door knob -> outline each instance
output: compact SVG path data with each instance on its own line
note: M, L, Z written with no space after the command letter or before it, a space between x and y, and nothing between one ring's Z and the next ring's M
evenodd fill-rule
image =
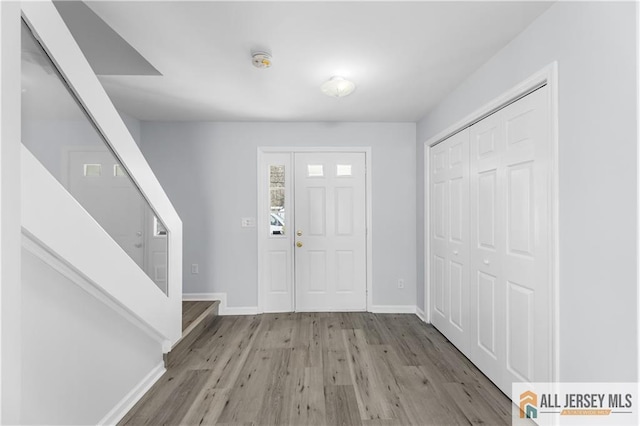
M459 251L458 250L454 250L453 253L454 255L458 255L459 253Z
M297 248L298 247L299 248L303 246L303 243L299 241L296 243Z
M486 259L485 259L483 263L486 265L489 265L490 263L490 261Z
M304 233L300 230L299 229L296 233L297 236L302 236L303 234Z
M137 231L139 232L136 232L137 237L138 236L142 236L142 232L141 231Z
M133 245L137 248L143 247L142 246L142 244L141 243L137 243Z

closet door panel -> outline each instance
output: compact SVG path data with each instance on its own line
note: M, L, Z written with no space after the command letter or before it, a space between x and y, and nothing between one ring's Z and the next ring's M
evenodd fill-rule
M455 345L464 353L468 355L469 345L469 276L468 272L469 238L468 204L469 200L469 161L468 128L431 148L431 190L430 210L431 224L431 287L432 323Z
M471 287L471 314L474 325L472 332L471 360L508 395L511 390L511 383L517 381L547 381L551 380L550 363L550 307L548 251L549 243L549 216L548 205L549 177L549 125L547 88L543 87L470 127L470 208L471 236L470 273L475 280Z
M501 165L501 157L504 150L504 131L501 121L501 113L499 111L470 127L470 215L471 237L470 274L473 278L470 294L471 336L471 360L495 383L502 388L502 374L504 362L505 342L503 337L505 320L504 315L504 283L501 271L501 254L504 250L502 225L504 221L503 209L504 199L503 194L504 180Z
M551 377L550 360L551 337L550 322L550 283L548 257L550 212L548 210L550 146L549 142L548 89L544 87L502 109L505 131L506 148L502 161L506 179L505 206L505 244L503 273L506 286L506 352L505 379L508 384L514 381L549 381Z

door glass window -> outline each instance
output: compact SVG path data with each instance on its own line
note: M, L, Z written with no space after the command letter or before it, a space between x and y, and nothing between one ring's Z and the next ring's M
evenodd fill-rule
M307 166L308 170L308 177L322 177L324 176L323 169L323 165L316 165L310 164Z
M115 177L127 177L125 169L120 165L118 164L114 164L113 173Z
M285 209L285 165L271 165L269 170L270 176L270 208L269 212L270 216L270 235L285 235L285 218L286 214Z
M84 176L89 177L94 176L101 176L101 164L84 164L83 171L84 169Z
M339 177L352 176L352 166L349 164L345 165L339 164L336 167L336 175Z

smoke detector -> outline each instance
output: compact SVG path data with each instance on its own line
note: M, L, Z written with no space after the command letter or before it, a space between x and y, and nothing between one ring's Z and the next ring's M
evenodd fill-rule
M261 69L265 69L271 67L272 63L270 54L266 52L254 52L252 55L252 62L255 67Z

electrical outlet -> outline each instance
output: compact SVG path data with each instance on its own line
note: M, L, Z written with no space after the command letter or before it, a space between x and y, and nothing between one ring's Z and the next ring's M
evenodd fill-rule
M404 279L398 279L398 287L399 289L403 289L404 287Z
M199 265L197 264L192 264L191 267L191 273L194 274L199 274Z

